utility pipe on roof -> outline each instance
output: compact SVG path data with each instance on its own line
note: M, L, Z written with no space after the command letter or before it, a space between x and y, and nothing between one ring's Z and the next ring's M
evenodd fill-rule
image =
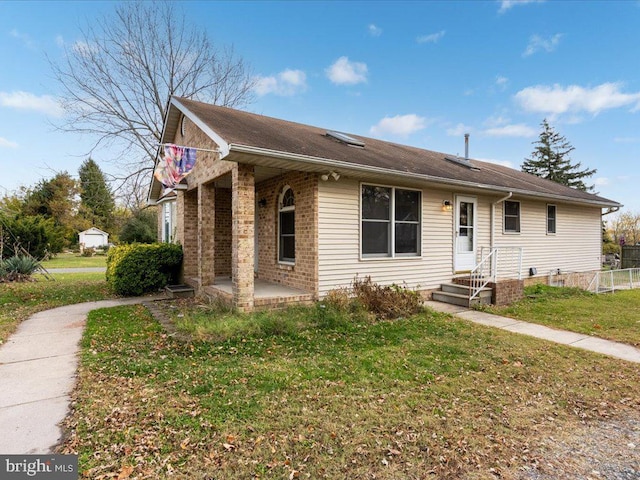
M513 196L513 192L509 192L506 196L496 201L491 204L491 218L490 241L490 248L493 249L495 245L495 209L496 205L505 201L509 199Z
M609 207L606 212L602 213L601 216L605 216L611 214L611 213L615 213L619 211L621 207L620 206L617 206L613 207Z

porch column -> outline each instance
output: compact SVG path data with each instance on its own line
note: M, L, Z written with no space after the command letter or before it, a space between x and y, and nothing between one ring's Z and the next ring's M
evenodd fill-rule
M232 175L232 266L233 302L235 307L242 312L252 311L254 306L254 235L255 187L254 166L238 164L233 168Z
M214 283L215 271L214 263L215 199L215 188L213 184L201 184L198 189L198 274L201 286L210 285Z
M198 218L198 208L197 199L198 195L197 191L191 190L178 195L178 212L182 211L181 222L179 222L178 235L179 240L182 242L184 259L183 260L183 279L190 280L198 276L198 268L197 264L198 258L197 224Z

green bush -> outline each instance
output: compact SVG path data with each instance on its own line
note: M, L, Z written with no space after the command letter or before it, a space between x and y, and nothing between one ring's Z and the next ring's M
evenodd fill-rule
M122 243L152 243L157 242L157 213L151 210L141 210L132 217L127 220L120 232L119 238Z
M161 243L153 244L135 244L118 246L110 249L107 255L107 264L106 279L111 289L121 295L131 295L136 296L148 292L155 291L169 284L177 282L182 261L182 250L181 245Z

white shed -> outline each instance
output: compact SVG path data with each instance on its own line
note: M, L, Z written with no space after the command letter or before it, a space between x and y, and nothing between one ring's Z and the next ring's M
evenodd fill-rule
M97 248L102 247L108 245L108 240L109 234L97 228L93 227L89 229L79 233L79 242L81 249L88 248Z

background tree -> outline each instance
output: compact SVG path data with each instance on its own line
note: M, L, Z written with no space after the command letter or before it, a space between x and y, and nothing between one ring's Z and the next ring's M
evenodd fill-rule
M122 173L116 180L127 180L130 194L139 195L149 181L169 97L175 95L192 98L230 107L242 107L252 100L253 77L243 61L235 55L232 48L214 46L203 30L193 26L193 20L187 21L183 11L179 11L171 2L151 2L135 1L118 3L113 13L92 22L81 34L81 39L65 49L65 55L60 64L52 63L54 74L62 89L62 105L67 114L67 122L58 126L65 131L91 134L97 139L94 148L103 143L112 146L116 143L123 151L113 159Z
M113 195L108 185L104 174L96 162L89 157L79 168L80 205L80 216L90 221L92 225L110 233L114 224L113 219L113 214L115 206Z
M640 242L640 213L627 211L618 214L608 222L609 229L613 237L613 241L619 245L623 242L620 241L624 239L624 244L629 245L634 245Z
M149 208L137 211L125 222L120 232L119 240L124 243L152 243L157 241L157 212L155 208Z
M596 173L596 169L581 169L581 163L572 164L569 154L575 149L565 138L553 129L545 119L541 124L542 130L538 140L532 143L536 146L530 158L525 159L522 165L522 171L574 188L585 191L593 191L593 186L586 186L583 180Z

